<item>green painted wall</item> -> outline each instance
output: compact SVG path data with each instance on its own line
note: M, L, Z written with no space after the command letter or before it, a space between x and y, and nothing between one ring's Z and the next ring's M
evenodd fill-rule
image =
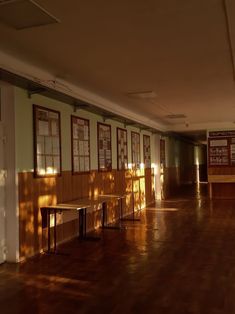
M61 133L62 171L71 170L71 141L70 116L74 115L89 119L90 121L90 143L91 169L95 171L98 167L97 154L97 122L103 122L102 117L83 110L79 110L74 114L72 106L49 98L41 95L34 95L29 99L26 91L15 86L16 131L16 163L18 172L27 171L33 171L34 166L33 157L33 104L34 104L60 111L61 115ZM111 120L107 120L106 123L111 125L112 129L112 168L117 169L116 134L116 127L120 127L123 128L123 124ZM146 134L151 136L151 159L154 163L154 139L150 132L143 131L140 133L141 137L141 162L143 162L143 135ZM132 127L127 127L128 135L128 162L131 163L131 131L139 132L139 129Z

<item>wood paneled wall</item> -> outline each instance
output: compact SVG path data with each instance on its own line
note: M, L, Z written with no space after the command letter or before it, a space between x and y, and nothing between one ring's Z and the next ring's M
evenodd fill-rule
M127 171L122 171L112 170L114 171L104 173L96 171L93 171L88 174L74 175L69 171L64 171L60 177L46 178L35 178L31 172L18 173L19 189L19 215L20 237L20 254L21 260L39 253L46 245L47 225L42 223L42 219L40 207L68 201L74 199L105 193L120 193L131 190L134 181L130 176ZM135 198L135 208L139 208L143 205L154 202L154 178L151 173L151 169L145 169L145 175L140 178L135 177L135 182L137 179L138 192ZM78 231L78 220L76 214L72 213L66 217L60 214L58 220L59 223L57 232L59 242L67 240L77 235ZM101 222L101 218L100 211L95 211L87 217L88 230L91 230L100 226ZM109 202L108 207L108 219L110 222L118 219L118 211L117 202ZM125 215L132 210L132 201L131 197L127 197L124 212Z
M207 164L203 164L199 165L199 178L200 182L206 182L208 180L207 169Z
M211 183L212 193L212 198L215 199L235 199L235 192L234 194L235 188L235 182L233 183Z
M208 175L234 175L235 173L235 167L229 167L225 166L223 167L208 167Z
M166 199L173 196L177 194L180 185L179 176L179 168L175 167L167 167L164 169L163 180L163 194L165 199Z
M192 183L196 182L196 172L194 164L193 166L185 167L182 169L179 167L165 167L164 169L163 182L163 194L165 199L172 197L174 197L178 193L181 186L186 183Z
M225 167L210 167L208 168L208 172L210 184L209 188L212 190L208 192L208 193L212 199L235 199L235 192L234 194L235 188L234 176L235 174L235 167L227 167L223 166ZM217 182L216 177L219 178L221 182ZM214 178L211 177L214 176Z
M155 202L155 190L154 186L155 186L153 169L145 169L145 200L146 204L151 204L154 200Z
M196 172L197 168L196 165L191 165L193 166L181 166L180 169L180 184L196 183Z

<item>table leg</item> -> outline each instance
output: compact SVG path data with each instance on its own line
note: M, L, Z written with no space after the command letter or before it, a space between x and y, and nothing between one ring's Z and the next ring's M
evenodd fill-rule
M134 219L135 211L135 199L134 192L132 192L132 209L133 217Z
M47 209L47 220L48 234L48 253L50 253L50 247L51 249L50 242L50 209Z
M121 198L123 197L119 198L119 220L121 220L123 215L123 198Z
M47 211L47 218L48 236L48 249L47 254L65 255L69 255L66 253L59 252L58 254L57 247L57 209L53 208L55 209L48 208ZM52 252L51 248L51 232L50 227L51 229L50 219L51 213L54 217L54 227L53 234L54 248ZM51 211L52 209L52 213Z
M57 222L56 209L54 209L54 252L56 252L57 246L57 229L56 231L57 226Z
M84 226L83 228L84 218L84 208L83 208L79 210L79 238L82 239L83 239L83 230Z
M140 221L140 220L139 218L135 218L135 214L134 201L134 192L131 193L132 197L132 218L121 218L122 221Z
M102 228L104 228L106 223L106 202L103 202L102 205Z
M115 230L119 230L122 228L119 226L111 225L107 225L107 202L103 202L102 205L102 216L103 214L102 221L102 229L110 229Z
M99 237L87 236L87 208L83 208L79 210L79 237L81 240L94 241L100 240L100 238Z
M87 218L86 219L87 215L87 208L85 208L84 211L84 221L83 232L83 236L87 237L86 236L86 230L87 220L86 222Z

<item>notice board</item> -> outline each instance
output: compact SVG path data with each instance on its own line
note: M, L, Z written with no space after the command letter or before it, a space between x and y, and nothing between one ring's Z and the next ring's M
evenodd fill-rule
M208 135L208 159L209 167L228 167L235 166L235 131L231 130L233 131L217 131L209 132Z

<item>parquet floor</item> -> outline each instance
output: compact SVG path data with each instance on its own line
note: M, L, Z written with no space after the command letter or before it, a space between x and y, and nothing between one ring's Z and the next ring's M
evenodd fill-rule
M64 245L61 250L69 255L58 255L54 256L42 255L19 265L3 264L0 268L0 314L32 313L36 314L71 313L134 313L185 314L189 313L206 314L230 314L235 313L235 201L227 200L210 201L204 197L200 196L200 191L192 192L189 188L179 197L171 200L159 202L140 213L141 222L125 222L126 229L121 231L111 230L99 231L102 241L86 242L73 241Z

